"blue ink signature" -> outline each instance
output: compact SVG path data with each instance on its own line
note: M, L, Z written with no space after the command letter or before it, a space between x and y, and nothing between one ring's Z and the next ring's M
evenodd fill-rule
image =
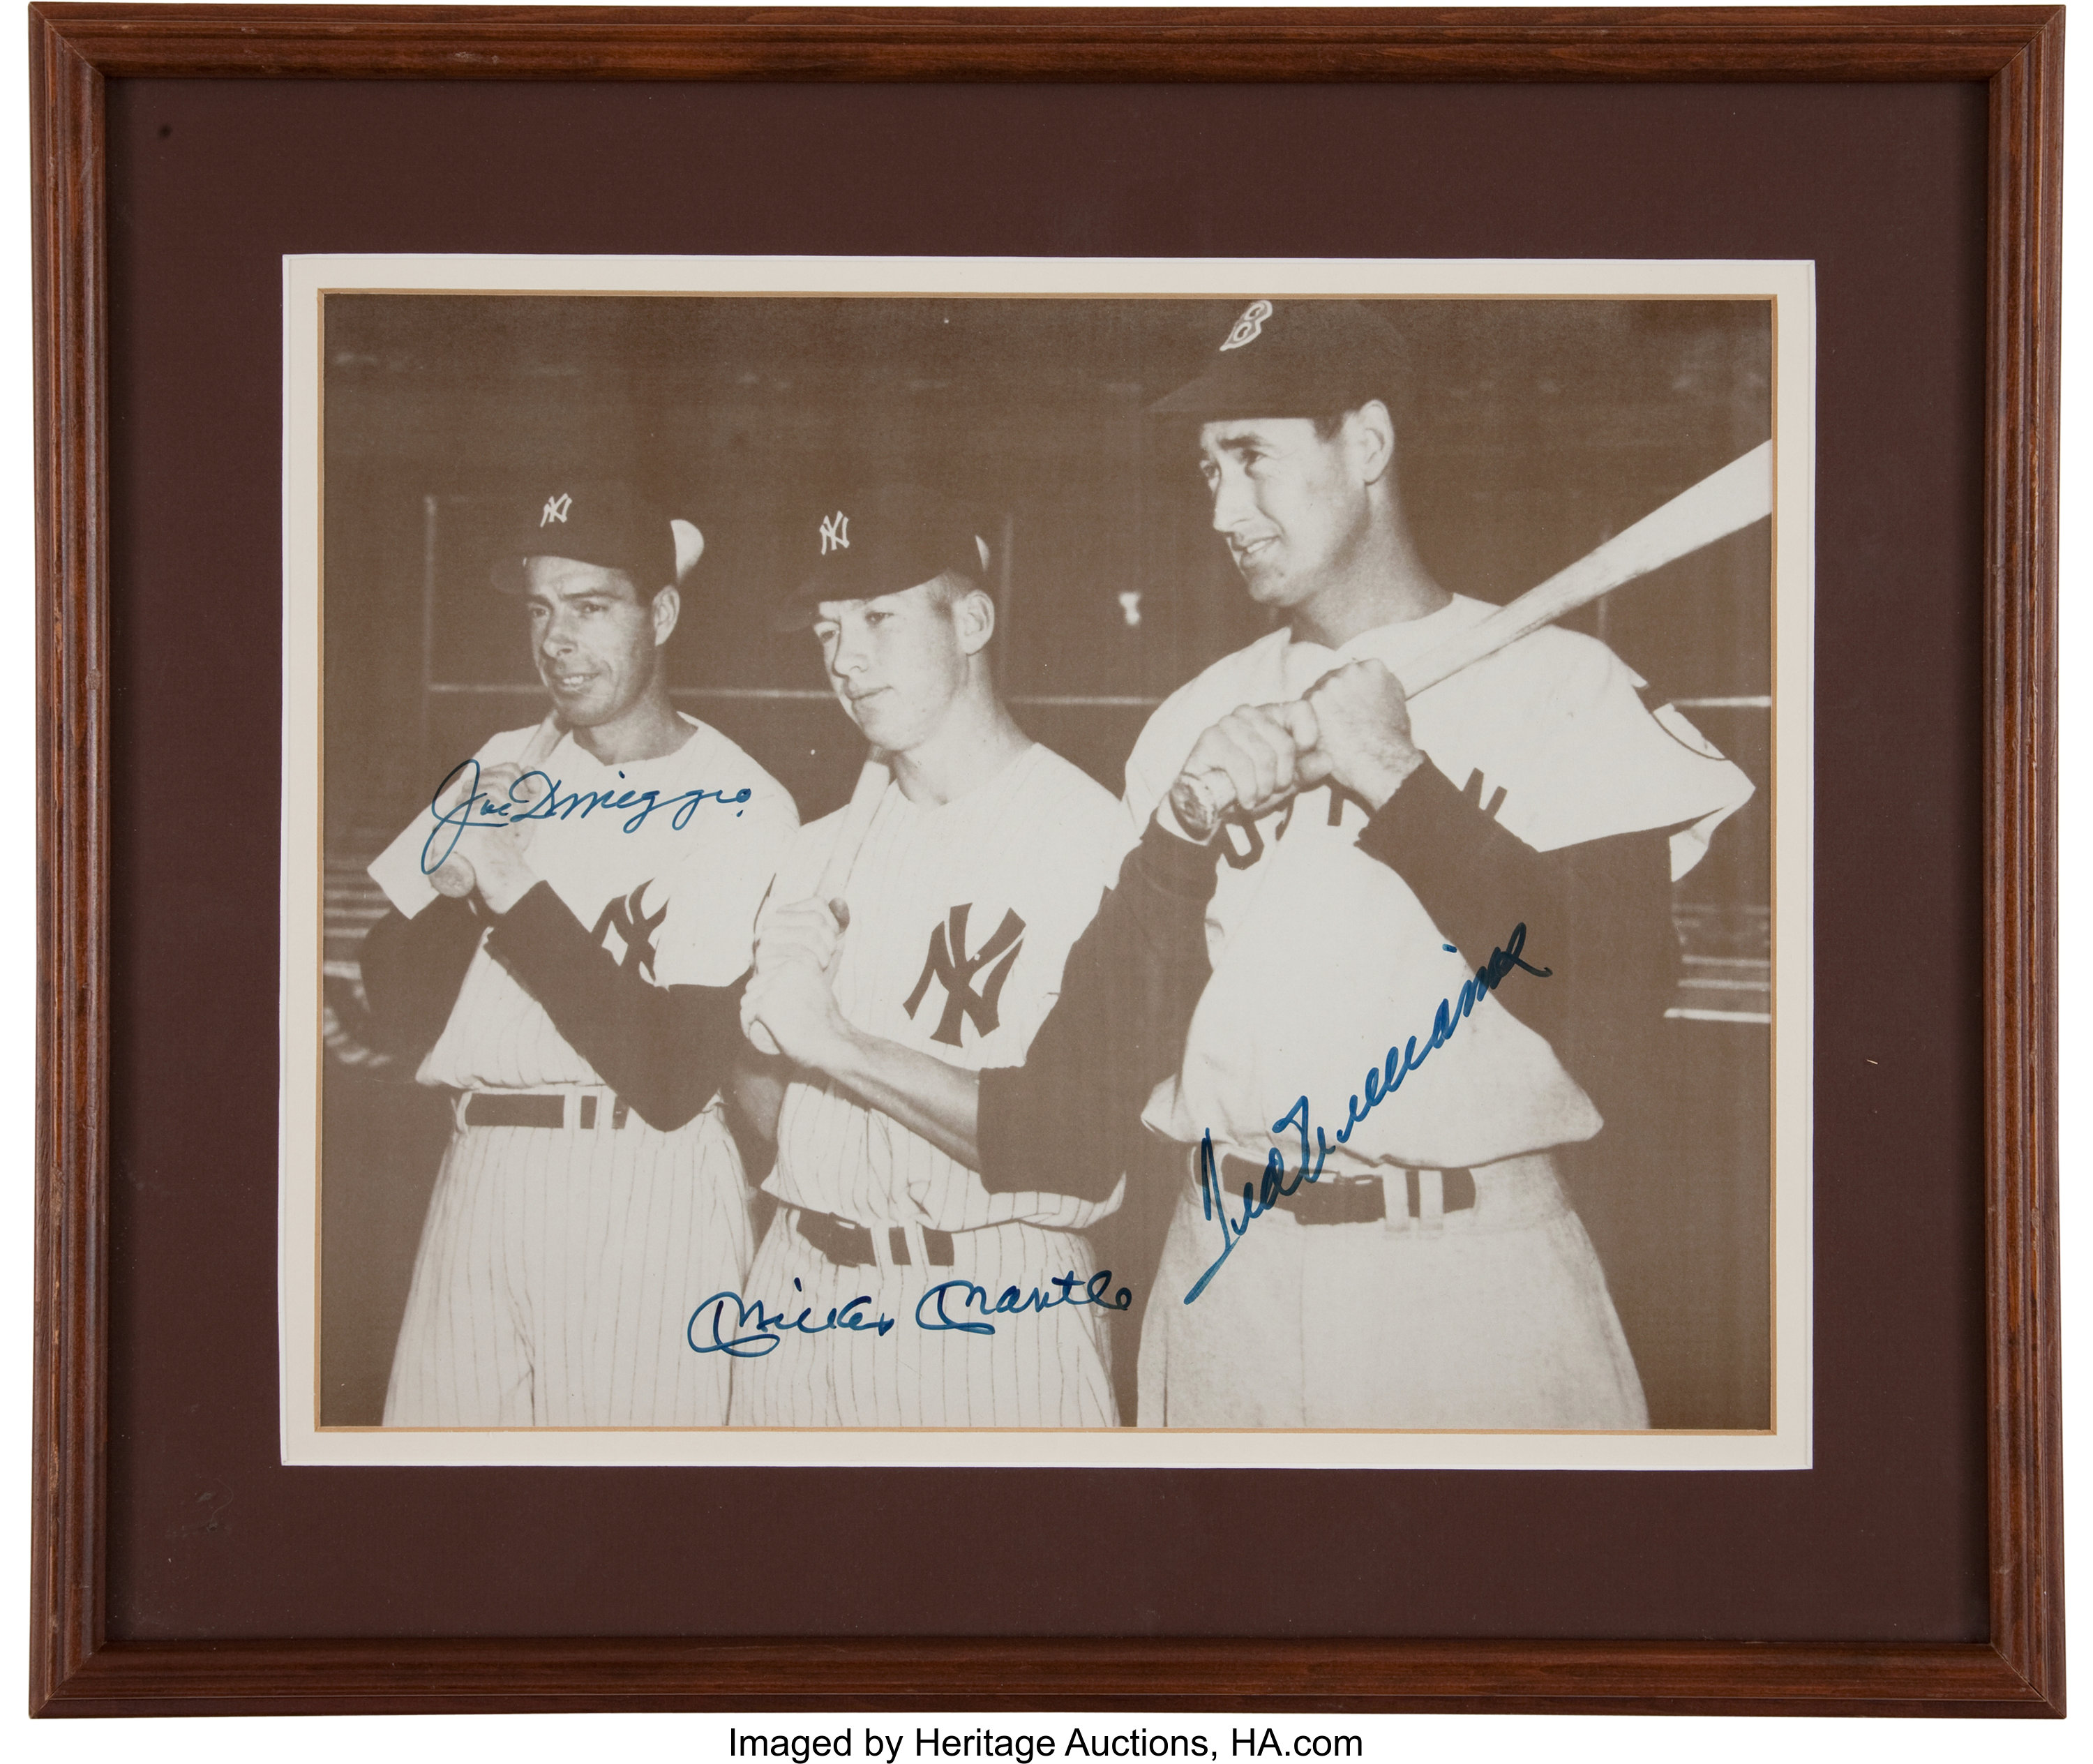
M425 843L421 860L423 874L432 874L449 857L464 832L471 827L517 825L535 820L570 819L578 813L585 819L597 810L627 813L619 830L634 834L656 813L668 813L673 829L683 831L698 808L708 800L737 807L750 801L753 791L746 787L731 795L724 791L696 790L665 797L657 790L562 791L561 782L538 769L526 771L511 782L504 797L487 796L479 787L480 766L477 759L467 759L446 775L431 800L431 812L436 822ZM439 807L454 781L468 774L466 794L446 810ZM447 827L451 838L437 851L437 842Z
M860 1294L815 1322L812 1306L803 1307L795 1318L735 1292L724 1291L709 1296L694 1310L686 1330L687 1344L697 1353L725 1353L734 1358L760 1358L775 1350L787 1334L817 1335L836 1330L870 1331L882 1337L895 1326L894 1319L872 1312L870 1295ZM921 1329L994 1335L994 1324L968 1319L969 1311L985 1317L1041 1312L1072 1304L1123 1311L1130 1309L1133 1298L1129 1287L1111 1293L1112 1272L1098 1271L1076 1289L1081 1276L1073 1272L1049 1278L1046 1285L1055 1292L1007 1287L991 1303L987 1289L964 1278L947 1281L929 1289L916 1302L913 1318ZM700 1340L701 1324L708 1327L710 1340ZM804 1294L802 1282L795 1277L792 1285Z
M1206 1269L1182 1301L1188 1305L1198 1299L1255 1220L1306 1182L1319 1181L1329 1150L1324 1128L1315 1128L1312 1170L1309 1100L1305 1094L1272 1125L1275 1133L1293 1129L1300 1137L1300 1168L1289 1177L1279 1147L1270 1148L1260 1181L1242 1184L1243 1215L1238 1222L1228 1219L1209 1130L1203 1135L1199 1154L1198 1178L1203 1217L1218 1221L1223 1240L1222 1252ZM1350 1099L1347 1120L1337 1132L1337 1142L1345 1144L1358 1125L1438 1048L1447 1044L1460 1023L1516 969L1540 978L1552 976L1552 969L1533 967L1521 958L1528 928L1522 921L1454 996L1441 999L1421 1053L1416 1036L1389 1048L1384 1064L1367 1071L1363 1086L1364 1105L1357 1093Z
M882 1337L895 1326L895 1319L869 1315L870 1295L860 1294L839 1307L830 1307L823 1322L809 1323L813 1307L804 1306L797 1317L788 1320L785 1311L766 1311L761 1299L749 1299L734 1291L722 1291L708 1297L695 1309L687 1327L687 1341L698 1354L724 1352L734 1358L759 1358L774 1351L787 1332L813 1336L834 1330L872 1331ZM709 1310L711 1341L699 1341L699 1324ZM737 1312L730 1335L725 1314L730 1305ZM800 1281L794 1279L795 1288L804 1292Z
M933 1331L956 1330L973 1334L995 1334L994 1324L966 1320L965 1312L977 1308L982 1315L1020 1315L1029 1311L1042 1312L1065 1305L1092 1306L1122 1312L1132 1307L1132 1290L1124 1286L1111 1295L1112 1270L1103 1269L1090 1276L1079 1294L1071 1291L1080 1276L1073 1272L1049 1278L1047 1285L1060 1289L1059 1298L1043 1294L1036 1286L1023 1295L1015 1285L1007 1287L990 1306L986 1288L963 1278L945 1281L925 1291L914 1309L918 1328ZM960 1317L947 1314L948 1294L956 1294ZM925 1317L925 1307L930 1307L934 1316Z

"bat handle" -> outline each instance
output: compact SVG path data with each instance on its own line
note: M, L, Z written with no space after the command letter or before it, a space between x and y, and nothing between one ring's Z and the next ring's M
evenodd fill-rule
M824 902L840 931L848 929L851 912L843 897L857 854L891 777L887 758L875 748L869 752L846 808L835 843L811 898ZM774 1057L780 1051L766 1026L759 1021L744 1020L744 1036L760 1053Z
M781 1051L767 1027L760 1020L748 1021L745 1025L745 1037L759 1052L767 1056L776 1056ZM833 898L825 902L840 932L847 930L850 921L850 910L846 901L840 898Z
M464 899L472 893L477 884L476 873L469 860L454 852L444 860L431 876L431 882L439 894L452 899Z
M1222 819L1237 804L1234 785L1226 772L1215 768L1185 776L1168 794L1169 806L1184 831L1199 841L1211 838Z

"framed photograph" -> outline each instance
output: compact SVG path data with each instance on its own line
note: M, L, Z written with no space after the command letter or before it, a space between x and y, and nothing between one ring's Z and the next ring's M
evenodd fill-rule
M1800 1468L1809 1465L1809 580L1814 314L1807 265L401 258L287 260L283 1268L287 1462L849 1463ZM1206 854L1147 1001L1093 987L1102 877L1138 891L1122 860L1191 753L1259 739L1227 717L1370 662L1416 687L1415 729L1522 726L1529 752L1444 745L1425 781L1474 800L1415 830L1307 761L1173 855ZM986 1078L971 1158L946 1151L922 1090L895 1115L795 1059L774 1121L738 1122L732 1069L757 1033L732 1020L623 1043L593 1038L679 999L671 875L690 875L729 946L700 973L762 1003L783 936L767 909L812 866L847 903L831 990L859 1033L922 1059L921 1086L986 1067L1026 1086L1021 1124ZM777 630L804 577L844 570L930 515L882 512L890 485L912 486L960 521L986 618L980 681L874 687L846 622L948 562L917 550ZM587 648L498 555L507 544L593 552L587 492L604 475L650 497L676 631L638 621L618 690L569 706L557 663ZM970 816L1044 765L1085 805L1021 813L1038 841L997 878L1017 834L993 815L944 855L896 847L891 906L834 849L881 691L911 704L883 756L878 849L924 806ZM1219 363L1218 410L1370 408L1379 456L1350 501L1323 486L1341 429L1280 416L1318 475L1249 445L1239 488L1222 489L1235 430L1168 407ZM514 968L486 893L444 902L436 883L509 821L583 973ZM1459 933L1418 918L1428 976L1386 925L1415 891L1391 863L1352 875L1363 839L1411 866L1444 839L1463 894L1482 890L1497 827L1545 856ZM607 779L587 746L658 692L674 752L717 742L704 778L655 781L614 735ZM560 730L515 785L488 785L500 730L552 714ZM713 1146L724 1217L689 1208L678 1137ZM1472 707L1433 718L1431 656L1453 632ZM1306 815L1328 834L1336 871L1277 863ZM1607 1056L1529 1067L1532 1026ZM1283 1310L1304 1319L1280 1363L1246 1354ZM1274 1018L1280 988L1329 1021L1315 1038ZM955 741L984 774L917 775ZM1303 554L1268 577L1238 533ZM457 921L440 999L418 986ZM1512 986L1587 990L1522 1010ZM548 1038L525 1068L503 1066L518 1036ZM661 1159L660 1195L625 1176Z
M1301 1705L2061 1710L2052 1200L2056 14L1283 15L452 15L37 8L45 909L37 1705L51 1710L745 1705L764 1699L1161 1705L1211 1679ZM1024 1619L990 1607L1051 1562L1068 1601Z

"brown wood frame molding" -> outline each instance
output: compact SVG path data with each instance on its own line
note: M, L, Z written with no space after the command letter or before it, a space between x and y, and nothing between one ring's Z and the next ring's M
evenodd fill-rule
M39 690L38 1098L32 1710L46 1714L911 1706L2063 1714L2064 1699L2056 1107L2056 469L2060 284L2061 7L1469 12L592 11L45 5L30 8L35 252ZM1988 1645L846 1639L109 1643L106 1635L109 704L103 685L110 633L104 80L111 77L1073 80L1987 80L1990 94L1984 727L1987 1273L1991 1638Z

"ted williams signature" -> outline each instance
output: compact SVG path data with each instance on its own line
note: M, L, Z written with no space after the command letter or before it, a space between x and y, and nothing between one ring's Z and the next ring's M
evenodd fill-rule
M1315 1127L1311 1146L1309 1099L1304 1094L1273 1125L1274 1133L1292 1129L1300 1137L1300 1167L1289 1177L1284 1155L1276 1146L1270 1149L1260 1181L1242 1183L1241 1218L1229 1218L1212 1146L1211 1129L1203 1136L1199 1153L1198 1180L1203 1216L1219 1223L1222 1249L1184 1298L1186 1305L1198 1299L1255 1220L1305 1183L1320 1180L1329 1147L1323 1128ZM1384 1063L1366 1072L1361 1092L1350 1099L1346 1122L1337 1131L1337 1143L1346 1143L1354 1129L1438 1048L1447 1044L1462 1021L1516 969L1544 979L1554 970L1530 965L1521 958L1528 928L1522 921L1455 995L1441 1000L1430 1030L1421 1045L1416 1035L1389 1047Z

